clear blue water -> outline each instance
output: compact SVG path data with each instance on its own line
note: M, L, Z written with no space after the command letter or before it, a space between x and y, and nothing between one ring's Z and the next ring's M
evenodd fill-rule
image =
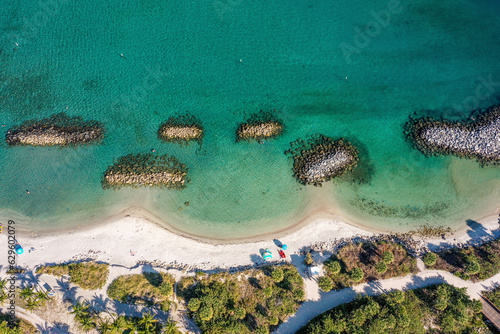
M0 147L0 216L18 219L27 229L41 230L59 228L99 220L133 205L145 208L176 228L195 235L223 238L251 236L291 226L318 208L376 228L395 230L410 229L423 224L458 226L468 219L477 219L496 208L500 192L500 167L480 168L476 162L450 157L425 157L404 140L402 125L414 111L451 119L466 117L471 107L485 107L499 102L500 85L480 89L481 99L474 98L477 87L490 77L500 83L500 4L495 1L445 1L418 0L399 4L385 27L372 27L373 13L392 8L389 1L334 2L325 0L288 2L223 0L200 2L143 0L97 1L46 0L36 4L30 1L0 0L0 120L2 137L8 128L25 120L62 112L104 122L108 132L103 145L72 148L7 147L3 141ZM291 162L283 153L292 141L317 133L348 139L361 148L361 163L354 171L320 188L300 186L292 177ZM132 189L102 190L99 179L115 158L131 153L145 153L154 149L159 154L173 154L189 166L191 182L185 190ZM187 111L201 119L207 132L201 149L195 144L186 147L160 142L156 137L157 128L168 116ZM283 137L263 143L234 143L237 124L258 110L276 110L287 126ZM356 42L356 29L369 29L370 39L362 45ZM342 49L348 44L358 49L348 59Z

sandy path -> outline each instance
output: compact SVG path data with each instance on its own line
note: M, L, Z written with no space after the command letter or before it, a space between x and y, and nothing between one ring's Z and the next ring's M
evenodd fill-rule
M466 288L469 296L474 299L479 299L479 292L487 290L491 290L500 284L500 273L486 280L475 283L463 280L448 272L435 270L428 270L426 269L416 274L403 277L395 278L379 281L374 281L338 291L324 292L320 291L316 281L312 279L308 279L316 284L316 289L320 295L320 300L308 300L302 304L298 311L277 329L274 334L292 334L308 323L314 317L328 310L341 304L351 302L357 294L363 294L372 296L386 293L396 290L406 290L415 289L439 283L447 283L459 288ZM423 262L419 259L417 264L420 269L424 266Z

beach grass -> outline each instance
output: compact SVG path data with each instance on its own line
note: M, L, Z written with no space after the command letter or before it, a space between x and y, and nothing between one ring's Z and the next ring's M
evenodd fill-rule
M123 303L136 304L144 304L152 306L157 306L165 310L170 307L170 299L173 294L173 288L175 284L175 281L172 275L165 273L145 272L141 274L119 276L109 285L107 292L110 297Z
M14 322L15 324L13 328L8 328L8 324L10 320L10 316L4 313L0 313L0 333L11 334L35 334L39 332L34 325L27 321L23 319L16 317Z
M448 271L465 280L470 280L474 282L484 280L491 277L500 272L500 239L496 239L478 246L471 246L464 248L455 247L435 253L436 255L436 260L435 264L431 266L427 266L428 268Z
M220 273L209 275L197 275L197 277L184 277L178 285L178 294L185 300L190 313L203 333L268 333L276 328L278 324L284 321L298 309L305 296L303 280L294 265L287 264L279 266L268 266L258 270L249 270L233 274L225 273Z
M399 244L384 241L380 242L372 242L353 244L347 245L341 248L324 263L325 276L320 281L326 291L333 289L337 290L365 282L390 278L417 272L416 260L410 256L405 248Z
M85 289L94 290L102 288L106 282L109 274L109 265L104 263L88 262L82 262L80 263L75 263L41 266L35 271L39 274L47 274L59 277L65 275L69 275L71 283L78 285Z

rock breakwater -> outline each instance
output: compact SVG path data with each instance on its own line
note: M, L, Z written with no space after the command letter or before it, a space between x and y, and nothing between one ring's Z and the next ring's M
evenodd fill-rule
M150 186L180 189L185 188L186 177L188 170L184 164L181 164L177 158L168 155L158 156L149 153L147 154L127 155L118 159L113 165L109 166L104 175L102 181L103 188L112 188L117 189L126 186L131 186L135 188L142 186Z
M250 139L260 140L272 138L275 138L282 134L283 130L283 122L277 118L270 112L262 112L251 115L244 123L239 124L237 129L236 134L237 141L244 140L252 140Z
M292 156L294 162L293 165L294 176L300 183L305 185L310 184L321 187L321 183L341 175L355 167L358 162L358 150L350 143L342 138L335 141L331 138L321 135L317 135L305 141L300 139L290 144L292 148L284 153Z
M76 116L72 117L68 116L64 113L60 113L41 120L29 120L22 123L21 125L15 126L8 130L6 134L6 143L11 146L19 145L40 146L69 146L96 143L102 140L104 136L104 128L102 124L96 121L84 121L82 117Z
M177 117L171 116L167 121L160 125L158 132L158 138L167 142L175 142L183 144L186 144L190 141L197 141L201 142L203 138L204 133L204 129L200 121L195 117L191 115L187 114L186 115L176 116Z
M482 112L476 112L469 121L452 122L444 121L440 121L427 117L415 119L411 119L405 125L405 134L417 149L429 156L436 155L453 155L463 158L475 159L482 164L500 164L500 105L496 105Z

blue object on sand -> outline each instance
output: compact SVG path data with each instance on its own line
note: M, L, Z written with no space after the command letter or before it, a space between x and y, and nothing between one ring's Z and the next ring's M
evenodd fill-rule
M23 253L23 249L20 244L16 244L15 247L16 253L19 255Z
M283 250L287 250L287 245L285 244L283 244L282 248Z
M270 250L268 249L266 249L263 253L262 255L264 260L267 261L272 259L272 254Z

